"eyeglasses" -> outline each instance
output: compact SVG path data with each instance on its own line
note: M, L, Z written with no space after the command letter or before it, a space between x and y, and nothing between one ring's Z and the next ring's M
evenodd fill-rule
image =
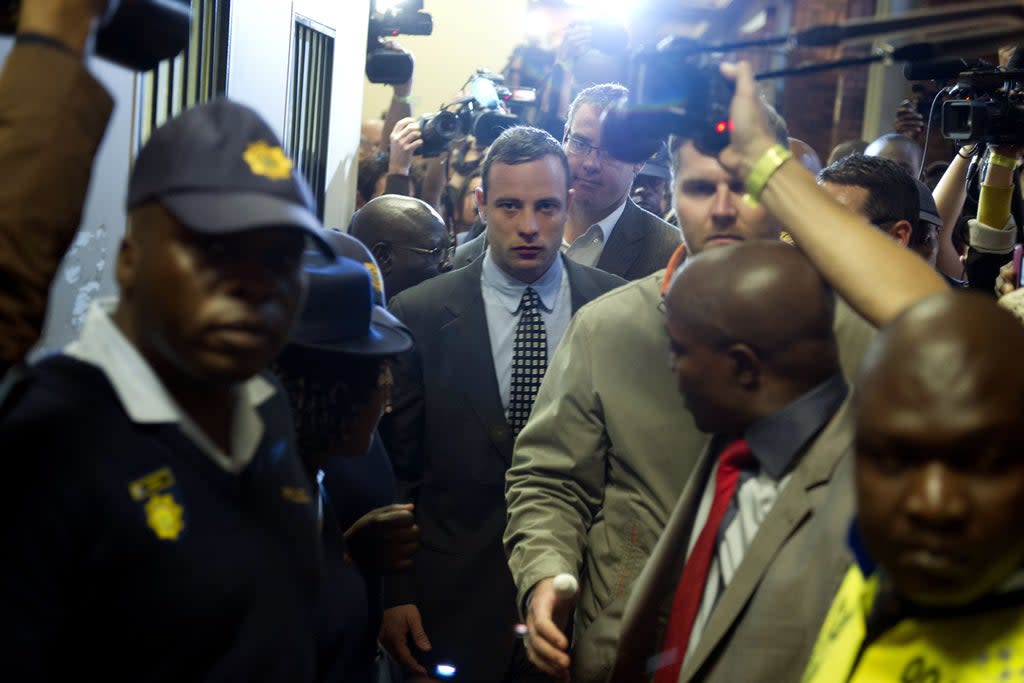
M452 244L446 247L436 247L432 249L428 249L395 243L387 243L393 247L402 249L438 260L440 262L450 262L454 256L456 246Z
M575 136L570 135L566 137L564 145L567 153L576 156L587 156L592 152L596 153L597 159L601 162L608 161L611 157L607 150L593 145L586 141Z

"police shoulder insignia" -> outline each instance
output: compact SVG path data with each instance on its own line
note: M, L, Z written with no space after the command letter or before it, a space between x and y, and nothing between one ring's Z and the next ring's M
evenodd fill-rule
M308 491L304 487L296 486L288 486L286 485L281 487L282 498L289 502L303 504L307 504L312 502L312 499Z
M153 530L158 539L176 541L184 528L183 509L174 499L173 494L157 494L150 497L144 507L148 526Z
M380 272L376 264L371 261L364 261L363 264L364 268L368 271L371 277L371 281L374 289L378 294L382 292L383 283Z
M282 180L290 178L294 164L280 146L272 146L264 141L257 141L249 144L244 153L243 157L253 174L266 177L272 180Z
M133 500L140 502L155 493L174 486L175 480L172 470L168 467L163 467L129 483L129 493Z

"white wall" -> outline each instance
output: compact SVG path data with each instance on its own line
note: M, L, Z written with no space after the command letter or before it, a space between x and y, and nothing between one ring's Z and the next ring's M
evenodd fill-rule
M442 103L448 102L476 68L485 66L498 73L503 69L514 47L523 40L528 7L528 0L425 0L423 9L434 17L434 30L431 36L399 36L397 40L414 54L416 61L414 80L414 111L417 115L437 110ZM392 91L390 86L369 83L364 77L365 92L362 110L363 119L377 118L388 108Z
M331 227L344 227L354 207L355 193L355 162L359 139L367 22L369 14L369 0L233 0L232 10L228 86L229 95L248 104L265 116L280 136L284 129L293 27L293 11L335 31L335 58L328 149L325 224Z

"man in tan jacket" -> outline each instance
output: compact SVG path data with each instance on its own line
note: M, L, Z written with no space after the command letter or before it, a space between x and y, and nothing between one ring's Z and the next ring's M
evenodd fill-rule
M504 541L529 631L528 647L532 660L551 674L566 679L571 665L576 681L600 680L607 675L614 657L622 609L631 587L657 541L707 439L698 430L677 396L667 362L668 338L660 305L664 270L610 293L578 311L549 367L530 418L518 440L507 480L508 523ZM677 140L673 147L673 199L689 254L746 240L776 236L783 224L837 293L872 324L887 321L910 303L947 286L917 255L897 246L873 226L844 209L819 188L811 174L787 157L759 193L760 202L741 201L752 166L776 143L746 66L733 103L733 144L717 158L700 153L688 140ZM835 328L843 371L849 378L872 334L869 326L840 301L837 307ZM578 601L557 602L551 579L562 571L581 577ZM565 630L573 616L573 659Z

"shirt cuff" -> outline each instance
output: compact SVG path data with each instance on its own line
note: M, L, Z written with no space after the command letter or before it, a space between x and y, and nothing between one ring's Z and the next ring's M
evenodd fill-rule
M976 219L972 219L968 221L970 235L969 243L972 248L981 253L996 254L1007 254L1013 250L1017 233L1015 221L1011 215L1006 225L1001 228L996 228L985 224Z

